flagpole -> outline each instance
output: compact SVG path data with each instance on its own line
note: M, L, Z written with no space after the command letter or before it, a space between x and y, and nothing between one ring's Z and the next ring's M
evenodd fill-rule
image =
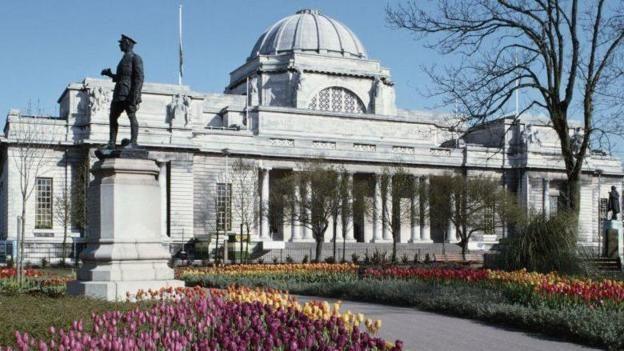
M183 59L182 38L182 4L179 4L179 70L178 83L181 87L182 84L183 70Z
M520 80L521 79L517 78L515 83L516 87L515 92L515 117L518 118L519 110L519 90ZM518 51L516 47L515 52L515 61L516 69L518 66Z

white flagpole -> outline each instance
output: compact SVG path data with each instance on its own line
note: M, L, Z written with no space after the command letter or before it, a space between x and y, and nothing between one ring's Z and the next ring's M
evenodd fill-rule
M183 69L183 59L182 38L182 4L180 4L179 7L179 77L178 81L179 85L182 85Z

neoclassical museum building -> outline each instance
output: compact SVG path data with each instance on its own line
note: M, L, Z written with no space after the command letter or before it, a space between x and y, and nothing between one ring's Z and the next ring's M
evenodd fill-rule
M303 161L315 159L346 169L351 184L366 184L374 206L420 206L418 199L393 199L379 180L384 167L399 165L423 182L448 173L496 177L528 211L556 213L565 174L557 136L546 119L505 117L471 128L457 128L450 115L401 109L395 103L395 89L390 69L369 57L361 40L344 24L316 10L301 10L270 25L253 46L248 57L230 73L230 81L222 93L198 92L187 86L145 82L138 117L140 126L139 142L160 165L160 177L163 244L173 248L188 241L205 242L216 232L218 213L229 219L218 223L237 233L240 224L228 200L238 188L229 186L232 162L239 157L257 166L259 207L266 206L273 184L282 177L299 170ZM24 130L37 137L33 145L46 153L38 171L32 174L32 191L26 205L25 244L30 253L46 256L45 245L62 243L65 226L60 214L66 211L74 218L90 201L84 199L89 167L97 161L93 151L108 141L108 119L113 83L107 79L86 78L82 82L70 83L60 96L58 117L27 116L14 109L9 113L0 142L0 240L16 241L22 209L21 174L18 166ZM585 163L582 176L579 241L582 245L599 247L601 220L604 216L610 186L622 187L623 172L620 160L603 152L593 151ZM263 250L310 244L313 233L294 222L274 223L266 216L259 216L252 229L252 239ZM399 240L402 248L425 248L457 241L452 226L431 222L426 216L401 223ZM390 232L381 217L354 212L345 238L352 247L375 247L391 241ZM486 249L507 233L500 227L489 233L479 233L472 238L474 249ZM72 218L67 225L71 243L80 243L89 224ZM129 136L128 119L120 117L120 136ZM331 225L325 236L328 243L333 235Z

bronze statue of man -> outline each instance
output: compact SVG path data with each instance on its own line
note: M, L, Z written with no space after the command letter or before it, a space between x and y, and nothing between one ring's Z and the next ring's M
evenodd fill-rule
M620 197L616 187L612 185L611 189L611 193L610 191L609 194L607 210L612 212L612 215L611 220L618 220L617 216L620 211Z
M114 91L110 109L110 135L108 145L109 148L114 148L116 143L118 128L118 119L122 112L126 112L130 121L131 132L130 147L137 147L138 127L138 123L136 117L136 113L141 102L141 92L144 78L143 65L141 57L133 52L133 48L136 43L136 41L122 33L119 43L119 47L124 54L117 67L115 75L110 68L102 70L101 74L111 77L115 83Z

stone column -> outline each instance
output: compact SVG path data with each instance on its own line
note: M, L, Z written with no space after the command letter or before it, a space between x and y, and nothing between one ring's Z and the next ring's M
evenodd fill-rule
M303 240L306 241L314 241L313 235L311 229L306 226L305 226L301 229L303 229ZM306 181L305 186L304 184L305 188L306 203L309 203L311 198L311 185L310 181ZM304 208L306 209L301 209L305 211L306 211L306 217L309 218L311 217L311 212L310 208Z
M390 175L386 185L384 201L384 209L382 210L384 214L382 217L383 223L383 237L384 241L392 241L392 230L391 226L393 217L393 212L392 181L392 177Z
M348 192L346 201L347 203L342 205L349 209L350 215L348 216L343 216L343 225L346 231L346 235L345 240L349 242L350 241L355 241L354 237L354 233L353 216L354 216L353 209L353 188L354 184L353 177L353 173L347 173L347 192Z
M412 187L413 185L410 203L411 226L410 229L410 242L413 243L421 241L421 231L420 224L421 220L419 219L420 211L419 197L420 181L420 177L412 177L413 182Z
M381 231L382 215L382 207L381 184L381 174L374 174L375 179L373 199L373 242L382 241Z
M546 178L543 178L543 212L544 216L549 217L550 215L550 180L547 176Z
M429 177L421 177L420 180L421 184L424 189L422 193L421 191L419 194L420 219L420 227L421 241L430 243L432 242L430 234L430 216L428 202L426 198L429 194L430 181Z
M268 215L270 183L269 184L270 178L270 168L264 168L260 170L261 176L261 204L260 202L261 209L260 216L261 214L260 237L261 240L270 240L270 233Z
M159 162L159 170L158 181L160 190L161 212L161 235L163 238L167 238L167 176L167 162Z
M449 207L450 207L449 211L450 217L448 221L447 234L446 242L450 243L454 243L458 242L455 224L451 219L454 213L455 209L455 200L453 196L451 194L449 201Z
M297 200L293 203L294 208L292 209L293 213L291 219L291 242L300 241L301 237L301 225L298 219L301 210L299 205L301 194L299 183L295 182L294 187L294 195Z

